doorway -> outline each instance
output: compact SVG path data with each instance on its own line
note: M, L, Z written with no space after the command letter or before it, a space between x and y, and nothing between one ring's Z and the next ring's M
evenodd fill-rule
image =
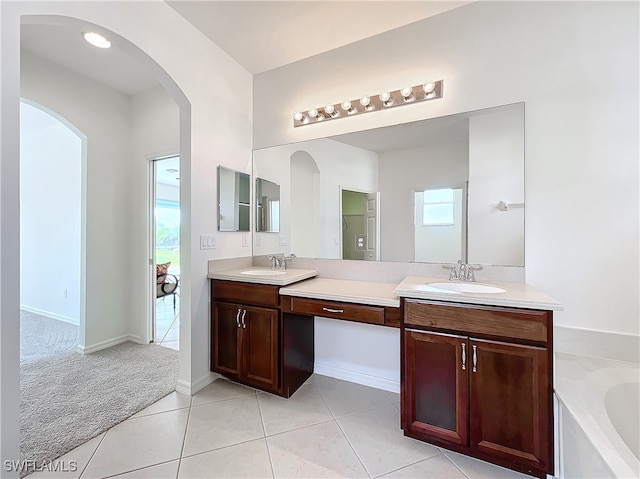
M379 192L367 193L345 189L341 189L340 199L341 203L341 211L342 259L375 261L380 259L379 236Z
M152 285L151 304L151 341L159 345L179 350L180 298L180 159L178 155L153 158L151 162L152 183L150 204L151 208L151 256L150 265L152 265L150 279Z

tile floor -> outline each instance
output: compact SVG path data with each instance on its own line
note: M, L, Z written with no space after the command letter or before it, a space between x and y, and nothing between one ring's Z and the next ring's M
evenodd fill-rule
M176 309L173 308L173 296L166 296L156 300L156 332L154 342L159 345L177 350L179 351L180 297L176 295Z
M397 478L528 478L526 476L404 437L399 425L399 395L376 389L314 374L289 400L219 379L191 397L175 392L60 458L67 464L72 460L77 461L77 471L68 474L36 473L28 477L101 478L229 478L233 477L284 478L392 477Z

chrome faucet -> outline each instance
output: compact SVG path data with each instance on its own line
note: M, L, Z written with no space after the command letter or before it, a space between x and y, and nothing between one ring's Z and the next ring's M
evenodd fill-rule
M296 254L291 254L287 256L282 255L275 255L267 257L271 263L271 269L278 270L286 270L286 261L296 258Z
M462 260L458 260L457 264L442 264L443 268L452 270L450 271L449 281L458 281L475 282L474 270L478 270L483 269L481 265L468 264L463 262Z

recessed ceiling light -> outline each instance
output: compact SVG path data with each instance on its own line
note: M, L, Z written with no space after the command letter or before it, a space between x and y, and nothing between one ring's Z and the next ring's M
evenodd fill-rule
M111 42L101 35L95 32L84 32L83 35L84 39L93 46L104 49L111 47Z

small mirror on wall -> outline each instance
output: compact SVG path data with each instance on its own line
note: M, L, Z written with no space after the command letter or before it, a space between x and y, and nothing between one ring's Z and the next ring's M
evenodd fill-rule
M233 170L218 165L218 230L222 232L245 231L250 231L250 175Z
M261 178L256 178L256 232L279 232L280 228L280 185Z

